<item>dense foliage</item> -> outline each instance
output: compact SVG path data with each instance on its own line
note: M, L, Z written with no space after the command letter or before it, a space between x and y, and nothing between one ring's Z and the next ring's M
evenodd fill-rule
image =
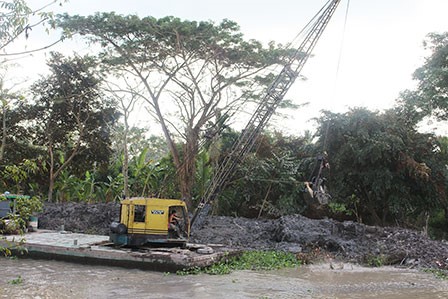
M424 65L418 68L414 73L414 78L418 83L418 89L404 92L402 96L403 104L408 106L411 111L417 112L423 117L431 115L436 117L441 120L448 120L448 33L437 34L432 32L428 37L424 44L426 49L432 52L430 56L426 58Z
M40 154L46 166L49 178L49 186L48 199L52 201L54 184L61 172L71 166L71 173L79 175L90 169L90 165L96 164L102 165L108 162L110 151L110 131L118 116L115 111L114 104L102 95L99 89L101 78L95 70L95 60L89 57L80 57L66 58L57 53L53 53L48 63L52 74L35 83L31 88L36 99L21 108L27 112L19 124L27 130L33 139L33 146L38 148L47 155Z
M176 175L182 198L191 206L196 176L196 160L201 151L200 145L205 136L211 138L221 130L222 126L242 105L260 99L257 95L267 82L271 74L262 71L269 67L281 64L283 55L289 51L276 46L272 43L267 47L255 40L245 40L236 23L226 19L218 24L207 21L202 22L183 20L173 17L156 18L152 17L140 18L134 15L123 16L112 13L98 13L89 17L61 15L56 24L66 32L83 35L91 42L101 45L103 50L99 55L109 72L118 78L126 77L126 84L121 84L121 93L129 94L147 103L150 116L159 124L176 168Z
M33 84L29 92L12 92L0 81L1 112L0 185L3 191L34 195L50 201L116 201L123 197L126 183L128 196L149 196L186 199L192 207L201 196L240 132L230 129L229 124L235 121L235 111L258 100L259 94L272 74L264 71L270 66L282 64L282 56L288 52L273 44L265 48L261 43L244 39L236 23L226 20L218 24L210 22L191 22L172 17L158 19L150 17L122 16L111 13L102 13L87 17L63 15L55 23L68 33L79 34L103 47L98 55L66 57L55 52L49 55L48 65L50 73ZM432 53L414 75L418 83L416 90L403 92L395 108L381 112L356 107L344 113L323 112L317 121L318 129L314 136L307 132L304 136L286 136L278 132L265 132L258 138L256 147L235 170L233 176L214 203L213 213L251 217L273 217L305 211L310 207L304 197L304 182L309 181L316 162L316 156L326 150L331 167L327 177L332 199L328 209L319 210L318 217L340 215L371 224L389 225L398 223L419 228L431 226L446 231L448 222L448 200L446 190L448 182L448 142L446 137L423 133L418 129L423 118L433 116L446 121L448 113L448 39L446 34L430 34L426 46ZM113 79L117 90L143 100L149 107L149 113L161 125L163 137L148 135L145 129L128 127L128 118L123 121L109 90L105 91L105 78ZM0 26L1 42L5 46L19 34L26 33L26 15L31 12L22 1L16 0L3 7L11 21ZM127 118L132 110L122 109ZM118 92L113 98L126 99Z
M437 208L445 208L444 199L436 192L443 175L435 171L439 169L440 154L436 138L432 135L419 133L414 127L406 123L409 119L393 110L382 113L374 112L363 109L354 109L344 114L337 114L326 112L320 120L321 126L321 131L326 131L329 135L321 137L320 144L325 141L328 153L331 158L332 174L329 179L335 199L349 207L358 218L370 223L383 225L418 218L421 214L428 213Z
M308 180L309 173L314 165L315 149L311 144L309 136L300 137L284 136L279 132L260 136L255 151L247 157L245 161L236 168L235 173L215 205L215 209L221 214L251 217L277 217L281 215L303 212L306 206L303 196L304 192L304 181ZM223 159L228 149L224 148L222 154ZM230 144L233 138L223 144Z

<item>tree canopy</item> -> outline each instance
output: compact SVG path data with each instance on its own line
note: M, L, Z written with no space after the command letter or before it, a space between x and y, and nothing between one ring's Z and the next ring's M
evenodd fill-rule
M376 224L386 224L405 217L415 212L433 208L437 206L447 208L442 203L436 191L437 183L440 178L430 170L438 167L438 155L436 138L432 135L419 133L414 126L408 124L406 115L399 114L394 110L390 110L383 113L373 112L363 108L356 108L346 113L340 114L325 112L320 121L320 139L317 145L324 147L328 152L331 162L331 172L330 183L333 195L337 199L348 205L361 216L370 218L364 220Z
M427 116L434 116L440 120L448 120L448 33L437 34L436 32L428 35L427 39L424 43L425 48L431 51L431 55L426 58L425 63L414 72L414 78L418 83L416 91L407 91L402 94L402 102L409 106L410 109L420 113L422 117Z
M282 56L288 52L272 44L265 48L260 42L253 40L246 41L235 22L225 20L220 23L188 21L173 17L157 18L151 17L123 16L112 13L102 13L87 17L62 15L56 24L68 32L80 34L103 47L100 56L110 69L123 78L129 75L138 78L141 88L124 89L121 91L138 94L149 106L149 112L161 126L176 167L182 196L191 205L192 188L194 184L195 160L199 152L199 145L206 128L214 128L208 132L220 132L218 125L240 108L244 101L257 99L256 95L264 85L269 74L262 73L267 67L282 63ZM180 148L175 145L178 140L184 145Z
M51 73L48 77L42 79L34 84L32 89L37 99L23 108L27 111L26 119L22 119L22 125L32 132L34 146L45 148L49 156L46 160L48 164L50 182L49 201L52 197L52 185L59 174L73 162L76 162L76 168L72 168L72 171L81 170L81 174L94 163L107 163L110 155L110 127L116 120L118 116L112 102L102 97L98 87L102 79L96 75L94 71L96 65L95 60L89 57L80 57L66 58L58 53L53 53L48 63Z
M50 74L35 82L31 88L33 99L26 92L15 92L0 83L2 132L0 182L3 188L23 192L48 193L48 200L110 201L127 196L151 196L186 199L192 208L195 200L201 196L240 132L231 125L242 122L259 100L263 90L273 77L273 67L283 64L290 51L272 43L265 46L258 41L245 39L236 23L229 20L220 22L183 20L175 17L157 18L119 15L115 13L99 13L89 16L59 15L52 25L61 27L66 35L79 34L91 45L91 56L66 57L57 53L51 54L48 63ZM418 130L419 123L424 117L435 116L441 120L448 120L448 46L446 34L429 34L426 46L431 53L414 75L418 84L416 90L404 92L394 108L381 112L355 107L344 113L322 112L315 135L285 136L281 133L263 132L249 158L237 165L233 179L216 201L214 213L254 217L276 217L286 214L303 212L308 204L303 195L304 183L309 178L316 155L326 150L331 168L326 183L332 196L329 210L322 210L321 216L343 211L352 219L372 224L412 224L410 218L420 225L423 216L448 218L448 200L446 190L448 183L448 144L446 137L423 133ZM13 23L3 24L2 48L18 34L26 34L28 9L22 0L14 0L2 5L4 9L23 13L23 18L19 15L5 15ZM157 121L163 133L163 139L149 135L146 129L132 127L133 108L143 102L147 111L142 111ZM118 100L124 117L120 116L113 98Z
M69 0L48 0L42 7L34 8L24 0L9 0L7 1L0 1L0 49L1 51L0 56L12 56L20 54L27 54L50 48L62 40L63 36L54 42L50 44L40 48L25 49L19 53L11 53L7 50L8 46L12 45L18 38L23 36L27 39L30 37L32 30L40 26L44 28L47 34L54 25L54 16L53 12L47 10L47 8L58 2L61 7L63 2L67 2ZM7 60L6 58L2 63Z

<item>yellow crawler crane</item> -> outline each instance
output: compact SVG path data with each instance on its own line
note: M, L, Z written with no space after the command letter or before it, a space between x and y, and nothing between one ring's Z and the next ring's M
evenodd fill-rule
M184 247L189 238L190 228L188 214L186 205L184 201L175 199L141 198L129 198L121 201L120 214L120 222L113 222L110 226L110 239L115 245L122 246L129 246L134 247L153 244L179 246ZM174 211L178 217L171 217Z
M189 221L185 203L181 200L148 198L137 198L125 199L121 201L121 210L120 222L111 223L111 232L110 239L115 245L132 246L138 246L153 243L175 244L185 246L190 232L190 227L201 212L206 211L204 207L209 206L223 188L236 167L247 155L253 147L257 139L273 114L276 108L283 99L291 86L300 75L302 69L310 56L316 44L334 13L341 0L329 0L303 30L304 38L298 47L291 53L290 57L286 57L284 67L267 89L258 106L228 155L219 166L208 187L200 200L191 220ZM168 229L170 222L170 215L172 210L176 210L181 219L174 229Z

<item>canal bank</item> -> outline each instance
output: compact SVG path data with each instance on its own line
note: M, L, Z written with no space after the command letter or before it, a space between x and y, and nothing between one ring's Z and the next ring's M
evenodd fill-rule
M327 218L323 219L312 219L299 215L288 215L275 219L249 219L241 217L211 216L207 217L200 227L195 228L192 232L189 242L201 244L222 244L227 247L243 250L278 250L296 253L302 256L313 258L313 254L317 252L345 262L369 265L395 265L416 268L430 268L448 271L448 242L444 240L433 240L423 231L409 229L398 227L382 227L370 226L352 221L339 221ZM102 235L109 235L109 224L118 218L119 206L115 203L88 204L84 203L45 203L43 212L39 216L39 228L56 230L63 226L68 231Z

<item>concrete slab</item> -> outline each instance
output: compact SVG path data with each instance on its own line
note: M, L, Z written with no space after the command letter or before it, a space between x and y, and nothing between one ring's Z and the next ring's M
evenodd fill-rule
M57 231L39 230L36 232L28 233L22 236L25 242L31 244L42 244L51 246L62 247L68 247L75 248L89 246L93 244L104 242L109 240L109 236L95 235L84 234L78 233L74 233L63 231ZM17 240L19 236L6 236L6 239L10 241L13 239Z

